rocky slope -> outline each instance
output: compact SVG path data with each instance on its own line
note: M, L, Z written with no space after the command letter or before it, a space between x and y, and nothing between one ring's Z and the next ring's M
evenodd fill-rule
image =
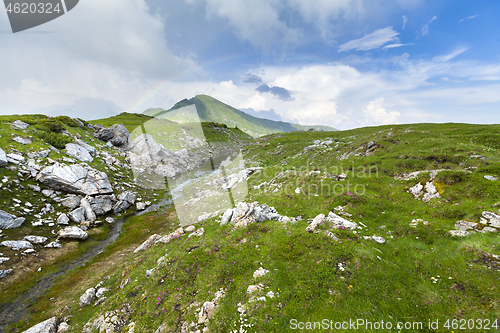
M244 149L245 168L237 172L205 178L191 186L191 203L211 202L216 187L231 193L241 184L248 184L245 198L234 200L226 210L212 204L186 226L179 217L152 212L129 222L164 221L165 226L147 234L125 249L121 248L67 276L56 288L39 300L41 304L24 329L41 322L32 332L39 332L43 326L54 332L287 332L295 331L292 321L312 324L325 318L335 323L357 318L384 323L428 322L428 318L436 318L445 326L447 319L487 318L491 325L498 325L499 308L496 300L499 291L500 255L498 247L499 213L500 139L497 126L415 124L325 133L293 133L265 137ZM131 167L151 181L159 173L154 166L166 156L175 159L194 155L177 154L151 144L158 156ZM84 218L94 213L90 199L112 194L81 195L71 211L79 209ZM120 191L107 207L113 207L129 198ZM17 218L26 216L10 211L9 225L23 223ZM178 163L171 168L197 163L192 162ZM106 186L89 187L95 192ZM30 243L42 240L27 238ZM207 192L200 184L208 186Z

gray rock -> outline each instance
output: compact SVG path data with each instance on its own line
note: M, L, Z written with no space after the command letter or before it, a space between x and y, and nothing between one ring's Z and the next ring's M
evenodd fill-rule
M88 151L91 156L95 156L96 152L96 148L95 148L91 146L85 142L79 139L76 139L74 143L82 147Z
M307 231L311 233L315 231L315 228L319 225L323 224L325 220L325 215L323 214L318 214L313 220L307 227L306 230Z
M474 230L477 228L478 224L479 223L467 221L457 221L454 226L456 230L460 230L465 231Z
M4 278L6 276L12 272L14 270L10 269L8 270L0 270L0 279Z
M7 165L8 161L5 151L0 148L0 167L3 167Z
M60 324L58 328L57 333L65 333L69 331L70 327L70 325L69 325L65 322L64 322Z
M491 181L495 181L499 179L498 178L494 176L489 175L485 175L484 178Z
M113 190L106 174L90 167L82 164L68 166L64 166L57 163L41 170L36 179L37 180L51 187L78 194L87 195L112 194Z
M220 225L224 225L228 223L231 219L233 214L233 209L227 209L225 213L223 215L221 219Z
M22 121L18 120L17 120L13 122L11 126L12 127L16 129L24 130L28 128L30 125Z
M123 124L115 124L110 128L106 128L101 125L96 125L95 127L96 129L93 136L102 141L107 142L109 141L113 146L118 147L125 148L129 145L130 141L130 133Z
M451 236L463 237L467 236L471 233L470 231L458 230L450 230L449 232Z
M93 162L93 158L87 149L79 145L71 143L67 143L65 149L66 147L66 152L68 156L72 157L80 161L89 163Z
M484 228L479 231L479 232L486 233L498 233L498 229L491 227L484 227Z
M56 242L52 242L48 244L44 247L47 248L62 248L62 245L60 243Z
M108 217L104 220L108 223L111 224L115 222L114 218L110 217Z
M49 197L54 194L55 191L53 190L42 190L42 194L46 197Z
M422 184L419 183L409 189L409 191L412 195L413 193L414 198L418 198L421 194L422 196L422 191L424 187Z
M17 217L4 211L0 210L0 229L11 229L20 227L24 222L25 218L21 217L17 218Z
M488 225L495 228L500 228L500 215L491 212L485 211L483 211L482 214L482 218L486 220Z
M58 232L58 234L59 238L66 239L86 240L88 237L88 233L76 226L71 226L63 229Z
M142 202L138 202L136 205L136 210L138 211L142 211L146 209L146 204Z
M114 146L122 148L126 148L129 145L130 141L130 134L126 127L122 124L116 124L111 127L112 131L113 130L114 134L113 138L110 141Z
M89 202L92 209L96 215L104 215L111 211L113 208L114 204L116 201L116 199L114 195L102 195L100 196L92 197L87 199Z
M6 257L0 257L0 264L1 264L10 260L10 258Z
M148 249L156 243L161 237L160 235L155 234L151 236L137 248L134 250L134 254L140 251L142 251Z
M128 209L131 206L129 202L125 201L119 201L114 205L113 210L113 211L116 215L117 214Z
M41 190L40 186L29 184L28 183L28 188L29 188L34 191L38 192L42 191Z
M376 145L375 141L370 141L367 145L367 149L371 149L372 147L376 146Z
M80 307L83 307L92 303L96 296L96 293L95 288L90 288L86 290L86 291L80 298L79 303Z
M0 243L0 246L4 246L12 248L12 250L20 250L33 249L33 245L30 242L22 240L23 241L4 241Z
M118 201L126 201L131 205L135 204L136 196L133 192L129 191L126 191L117 196Z
M84 208L85 212L85 219L86 221L90 221L92 222L96 220L96 215L93 211L91 206L87 198L83 198L81 201L81 208Z
M331 211L326 219L333 224L334 227L339 228L346 228L351 230L355 230L357 227L357 223L347 220L332 212Z
M31 235L29 236L25 236L24 239L25 240L33 244L39 245L44 244L47 240L48 238L40 236L37 236Z
M96 293L96 297L99 298L106 292L110 290L107 288L99 288Z
M19 136L15 136L17 137L12 138L12 140L18 143L23 144L25 145L32 144L32 140L28 138L26 138Z
M78 223L85 221L85 208L83 207L79 207L68 214L69 217L73 222Z
M69 225L69 222L70 220L66 214L62 214L58 217L57 222L57 224L60 225Z
M5 155L7 156L8 163L9 162L14 164L18 164L16 165L23 163L25 160L26 159L22 156L18 154L11 154L13 153Z
M372 236L371 238L377 243L381 244L385 243L385 239L383 237L377 236Z
M78 118L71 118L79 125L77 126L84 127L85 127L85 124ZM93 125L88 124L91 126Z
M80 205L81 199L80 197L75 195L72 195L62 200L61 203L63 206L73 210L74 209L78 208Z

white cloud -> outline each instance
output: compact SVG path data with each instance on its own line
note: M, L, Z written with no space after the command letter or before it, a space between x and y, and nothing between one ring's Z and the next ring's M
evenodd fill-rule
M69 105L81 98L89 98L109 100L120 106L126 105L152 88L157 78L173 78L186 69L194 68L194 64L187 55L181 57L172 53L166 45L162 17L150 14L144 0L89 0L81 2L73 11L38 28L2 38L2 51L0 55L0 69L2 76L0 83L0 113L30 113L36 108L50 107L52 105ZM4 27L8 23L3 15L0 15L0 26ZM47 31L52 33L37 33L37 31Z
M391 44L384 46L384 49L397 48L397 47L406 46L415 45L415 43L410 43L404 44L398 43L396 44Z
M437 16L434 16L428 23L423 26L420 32L417 32L417 37L424 36L428 35L429 31L429 27L431 23L437 19Z
M378 48L389 42L400 42L396 35L400 34L394 30L393 26L377 30L359 39L353 40L343 44L339 48L339 52L353 50L364 51Z
M408 20L406 16L407 15L403 15L402 17L403 21L403 25L402 28L404 31L407 22Z
M395 123L397 119L400 115L400 113L396 111L387 112L385 108L383 107L384 103L384 98L382 97L372 101L370 101L363 111L367 123L376 125L383 124L390 124Z
M474 16L470 16L466 18L459 20L458 23L460 23L466 20L468 20L476 18L480 16L481 15L472 15Z

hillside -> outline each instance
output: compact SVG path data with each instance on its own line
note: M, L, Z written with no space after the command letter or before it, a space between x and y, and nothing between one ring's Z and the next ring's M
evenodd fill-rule
M311 128L317 130L332 131L336 129L326 126L306 126L279 121L275 121L271 120L254 117L230 106L207 95L198 95L188 100L189 99L185 99L177 103L169 110L164 110L159 108L149 109L143 113L151 117L162 118L168 117L169 111L176 110L191 105L195 105L200 119L203 121L210 122L222 123L232 127L239 126L237 127L254 137L280 132L291 132L301 130L307 130Z
M68 332L231 332L343 331L334 325L363 319L357 331L457 332L456 325L488 325L494 332L500 324L500 307L498 303L500 268L499 232L500 226L500 125L440 124L412 124L363 128L346 131L274 133L242 145L245 169L236 175L217 174L184 185L196 191L195 203L211 202L212 194L218 187L231 188L235 197L237 184L248 184L248 195L224 211L214 206L190 225L181 224L175 205L165 204L145 212L126 215L119 237L86 263L69 269L30 301L23 317L10 324L8 332L19 332L43 321L51 327L69 327ZM50 272L57 271L60 262L37 262L14 280L10 274L1 280L0 309L37 289L31 289ZM124 150L109 148L123 164L119 171L124 178L100 166L101 157L90 164L109 174L116 189L134 184L131 159L120 157ZM85 242L63 241L63 249L85 252L85 245L106 237L108 226L90 228L91 238ZM168 191L134 186L129 189L144 200L160 202L173 198ZM93 139L85 128L71 126L68 130L101 150L107 146ZM31 231L23 228L4 230L4 240L18 238ZM3 148L11 142L6 139L20 133L3 124ZM0 168L0 177L14 178L19 166L9 164L10 169ZM2 198L14 198L14 183L2 187ZM14 259L19 251L2 250L4 255ZM0 209L9 210L15 202L6 200ZM382 325L385 329L370 328L367 323ZM200 184L210 184L209 191L199 188ZM69 262L76 257L73 252L66 258ZM429 328L429 319L439 325ZM18 118L3 119L5 124ZM323 325L314 330L315 321ZM476 327L465 331L484 331Z

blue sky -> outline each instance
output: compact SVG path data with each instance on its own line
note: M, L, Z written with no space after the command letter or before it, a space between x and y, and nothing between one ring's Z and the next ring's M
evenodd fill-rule
M150 107L170 108L175 102L199 94L207 94L253 114L305 124L323 124L342 129L383 124L426 122L500 123L500 2L492 0L481 1L447 0L434 1L420 0L194 0L165 1L154 0L85 0L61 18L22 33L11 34L6 12L0 12L0 67L0 114L24 113L67 114L88 119L111 115L122 111L141 112Z

